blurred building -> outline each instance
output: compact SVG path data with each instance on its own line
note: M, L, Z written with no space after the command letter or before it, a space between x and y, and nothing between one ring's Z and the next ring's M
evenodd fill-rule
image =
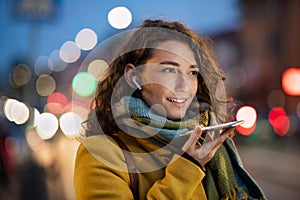
M263 118L267 119L270 110L275 107L282 107L290 118L291 123L292 135L296 136L300 136L299 118L300 98L300 94L296 95L292 95L285 93L282 87L282 76L285 70L292 68L296 68L300 73L300 28L299 23L300 15L299 10L300 6L300 2L296 0L240 0L238 3L241 10L242 18L238 29L230 31L213 36L215 42L217 55L221 66L225 71L228 78L228 92L243 104L248 104L256 108L259 115ZM293 85L293 87L300 87L298 82L298 86ZM291 84L297 84L296 82Z

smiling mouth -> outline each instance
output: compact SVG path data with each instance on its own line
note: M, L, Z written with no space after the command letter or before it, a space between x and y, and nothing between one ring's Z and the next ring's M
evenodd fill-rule
M172 98L171 98L165 98L169 101L175 103L184 103L188 100L184 99Z

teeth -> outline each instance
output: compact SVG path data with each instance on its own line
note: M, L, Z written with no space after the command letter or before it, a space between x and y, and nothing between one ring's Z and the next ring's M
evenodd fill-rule
M168 98L169 101L178 103L182 103L186 101L187 100L179 99L172 99Z

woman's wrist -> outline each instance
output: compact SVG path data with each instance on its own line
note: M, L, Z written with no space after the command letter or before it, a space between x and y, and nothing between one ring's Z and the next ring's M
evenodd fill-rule
M181 150L182 151L178 154L182 156L180 157L182 157L188 160L196 165L201 168L202 171L205 172L205 167L203 166L195 159L190 155L187 153Z

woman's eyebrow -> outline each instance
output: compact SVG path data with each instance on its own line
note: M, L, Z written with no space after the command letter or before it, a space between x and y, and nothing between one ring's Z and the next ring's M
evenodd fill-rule
M177 66L179 67L180 65L177 63L172 61L163 61L158 64L170 65Z
M170 65L178 67L181 66L177 63L172 61L163 61L158 64L161 64ZM198 68L197 65L190 65L190 68Z

